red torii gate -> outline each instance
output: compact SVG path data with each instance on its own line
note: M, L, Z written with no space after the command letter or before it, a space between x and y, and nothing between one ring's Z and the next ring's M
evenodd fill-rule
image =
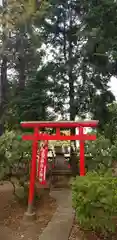
M31 216L34 214L33 211L32 206L33 208L34 190L36 174L36 163L37 159L38 141L41 140L45 141L54 140L79 140L80 142L80 176L84 176L85 174L85 167L84 141L89 140L96 140L96 136L95 135L85 134L83 132L83 128L86 127L90 127L92 128L97 127L99 121L93 120L90 121L86 121L76 122L72 121L56 122L45 122L47 121L42 122L38 121L28 122L21 122L21 126L24 128L32 128L34 129L34 133L31 135L26 135L22 136L22 139L25 140L29 140L33 141L32 146L32 159L31 166L30 181L29 194L28 205L28 209L26 214L29 216L30 214ZM72 135L66 136L61 135L60 131L61 129L62 128L78 128L79 130L79 134ZM56 134L51 135L46 133L40 133L40 129L42 129L43 128L55 128L56 130Z

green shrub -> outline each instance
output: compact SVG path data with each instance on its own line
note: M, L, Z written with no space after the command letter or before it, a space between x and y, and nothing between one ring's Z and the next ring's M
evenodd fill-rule
M0 138L0 179L4 178L4 179L12 172L17 173L17 171L24 169L25 172L22 172L22 175L27 174L25 175L29 174L29 164L31 157L31 143L28 141L19 141L18 138L18 132L12 131L10 132L6 131Z
M99 174L95 172L90 172L84 177L78 177L74 180L73 181L72 186L72 190L73 206L76 212L76 216L79 223L83 228L91 230L100 231L104 233L108 232L109 231L114 231L116 226L114 220L113 222L113 218L117 216L117 178L112 177L112 173L108 172L104 174L102 172L99 176Z
M117 138L114 143L111 147L111 153L112 159L117 161Z
M112 150L112 145L109 139L107 139L103 136L98 134L96 141L87 141L85 145L85 154L89 156L86 157L86 164L88 168L88 170L95 170L100 169L100 165L106 166L105 167L106 169L112 166L112 154L113 148Z
M27 205L28 203L29 189L29 187L27 183L25 184L21 187L17 189L16 188L15 195L15 199L20 203L24 205ZM36 185L35 187L35 191L33 204L34 203L35 205L36 201L40 200L40 197L37 191Z
M18 138L18 136L21 135L21 132L11 131L6 131L0 138L0 145L2 148L1 147L0 152L2 149L5 153L5 156L9 157L7 158L14 157L16 159L18 159L22 157L22 153L24 154L23 157L27 158L27 154L29 154L30 153L29 148L31 147L31 143L30 145L29 141L21 141L23 140L19 141ZM12 157L11 155L12 153ZM15 157L14 155L15 153Z
M10 132L6 131L0 138L0 180L7 180L11 182L13 186L14 190L14 195L16 195L16 186L18 182L19 187L21 186L25 188L24 184L28 181L29 177L31 154L31 142L27 141L19 141L18 139L18 135L22 133L21 132L11 131Z

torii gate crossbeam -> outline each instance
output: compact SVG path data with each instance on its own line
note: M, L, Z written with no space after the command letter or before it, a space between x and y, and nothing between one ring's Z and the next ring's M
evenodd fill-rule
M89 140L96 140L96 136L91 134L84 134L82 129L88 127L93 128L97 127L99 121L93 120L90 121L80 121L76 122L74 121L54 122L47 122L45 121L41 122L39 121L21 122L21 126L24 128L33 128L34 130L33 134L29 135L30 134L22 136L23 141L24 140L28 140L32 141L32 160L31 165L30 182L29 193L28 208L27 212L28 214L32 214L32 208L34 196L34 189L36 174L36 162L37 158L38 142L40 140L48 141L49 140L75 140L79 140L80 142L80 176L84 176L85 174L85 168L84 149L84 141ZM60 132L62 128L70 128L68 129L74 128L74 129L78 128L79 130L79 134L72 135L66 136L61 135L61 132ZM54 128L56 129L56 133L52 135L50 134L45 133L41 133L41 129L44 128Z

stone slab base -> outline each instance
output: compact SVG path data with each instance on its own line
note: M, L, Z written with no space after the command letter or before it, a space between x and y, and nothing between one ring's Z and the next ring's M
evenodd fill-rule
M36 219L36 213L35 212L31 213L26 212L24 213L23 222L26 223L33 223Z

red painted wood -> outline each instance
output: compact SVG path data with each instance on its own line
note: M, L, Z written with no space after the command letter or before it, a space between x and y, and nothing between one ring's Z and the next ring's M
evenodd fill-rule
M60 128L57 127L56 130L56 136L60 136Z
M84 176L85 174L85 170L84 151L84 141L87 140L95 140L97 136L93 135L83 134L83 127L95 127L98 125L98 121L85 121L83 122L21 122L21 126L25 128L33 128L34 130L34 134L32 135L26 135L22 136L22 139L25 140L31 140L33 141L32 150L32 156L31 169L30 178L29 197L29 205L32 205L34 197L34 191L36 172L36 162L37 158L38 142L40 140L65 140L79 140L80 142L80 176ZM60 135L60 128L76 128L78 127L80 128L79 133L79 134L71 136L66 136ZM37 128L56 128L56 134L54 135L45 134L39 133L39 129Z
M41 140L67 140L65 141L70 140L96 140L96 136L95 135L91 135L85 134L81 136L79 135L70 136L54 135L42 134L38 134L37 138L36 138L38 141ZM35 139L35 136L33 135L25 135L21 137L23 138L21 139L25 140L29 140L34 141Z
M80 176L84 176L85 174L85 158L84 145L84 141L81 140L80 143L79 148L80 146ZM82 136L83 134L83 127L80 127L79 130L79 135Z
M82 122L84 121L78 122L72 122L68 121L62 122L38 122L40 121L35 122L31 121L33 122L21 122L21 126L25 128L32 128L37 127L42 128L46 127L44 128L75 128L80 126L85 127L96 127L98 125L98 121L96 120L92 120L90 121L86 121Z

